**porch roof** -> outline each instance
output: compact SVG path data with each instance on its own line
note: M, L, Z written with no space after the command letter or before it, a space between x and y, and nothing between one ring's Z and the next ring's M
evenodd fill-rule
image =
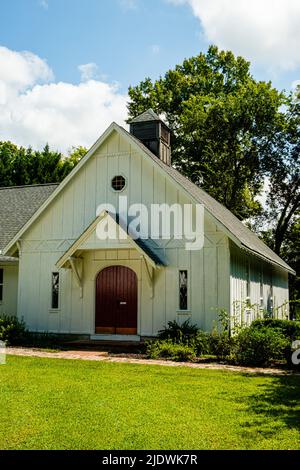
M61 268L69 266L70 260L76 252L80 250L83 244L91 234L95 231L98 224L100 222L106 217L110 217L113 222L117 224L119 229L127 238L131 246L141 253L141 254L152 267L156 269L168 265L168 263L160 247L151 239L134 238L123 228L118 216L115 220L108 211L104 211L98 216L97 216L88 228L82 232L82 233L61 257L56 264L57 268Z

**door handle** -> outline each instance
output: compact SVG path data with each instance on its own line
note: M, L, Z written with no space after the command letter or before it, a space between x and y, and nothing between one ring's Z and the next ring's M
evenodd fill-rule
M120 301L119 304L122 305L127 305L127 302L123 301Z

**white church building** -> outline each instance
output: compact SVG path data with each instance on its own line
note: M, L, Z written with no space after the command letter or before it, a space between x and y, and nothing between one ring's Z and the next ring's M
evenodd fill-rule
M189 319L203 329L209 331L217 318L219 309L225 309L244 323L250 323L256 316L266 314L284 319L288 314L288 274L294 271L227 209L177 171L171 165L170 130L151 109L131 122L130 133L115 123L111 124L71 173L58 185L46 185L0 188L0 314L15 315L23 319L30 331L84 335L93 338L122 338L133 339L155 335L171 320L183 321ZM147 221L148 235L131 231L121 218L120 197L128 202L128 207L140 205L151 215L153 206L192 208L190 213L194 217L197 207L202 208L202 222L199 246L194 249L187 249L187 238L178 238L174 221L169 224L171 232L168 237L161 226L150 217ZM117 237L100 237L108 228L113 232L114 226Z

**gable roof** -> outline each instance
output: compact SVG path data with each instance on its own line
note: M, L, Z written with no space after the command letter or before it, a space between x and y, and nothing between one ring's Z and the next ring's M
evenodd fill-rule
M2 256L1 252L4 248L15 236L38 209L54 191L57 188L58 184L49 184L47 185L33 185L8 187L0 188L0 261L11 261L11 258Z
M242 223L233 213L198 186L193 183L174 168L166 164L151 152L142 142L122 128L120 129L124 132L145 152L189 194L199 203L203 205L209 213L223 225L236 239L232 240L243 248L260 257L283 268L293 274L295 274L294 270L272 250L253 232Z
M152 239L146 239L136 238L130 235L120 220L119 215L115 218L107 211L102 211L104 212L97 216L87 229L86 228L77 239L59 259L56 264L58 268L61 268L67 264L76 251L80 250L85 240L90 236L92 232L96 230L98 224L107 217L110 217L114 223L118 225L120 229L127 237L131 245L139 251L154 269L163 266L167 266L167 261L163 255L162 250Z
M226 233L233 241L236 245L263 259L268 262L280 267L289 272L295 274L294 270L269 248L261 240L224 206L211 197L202 189L197 186L175 169L162 161L151 152L142 142L116 123L112 123L95 143L79 163L72 171L52 193L46 201L42 204L28 221L5 247L5 253L9 254L11 249L21 236L46 208L50 203L63 189L74 176L84 165L110 134L114 131L121 133L124 137L128 139L132 145L141 150L151 158L154 163L160 167L169 178L177 183L195 202L203 205L211 216L218 222Z
M139 115L130 121L130 125L132 123L144 122L155 121L160 121L161 119L151 108Z

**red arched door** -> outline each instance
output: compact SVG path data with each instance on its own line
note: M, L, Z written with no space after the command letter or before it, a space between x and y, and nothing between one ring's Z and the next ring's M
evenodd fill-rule
M99 334L120 334L133 335L137 333L137 278L135 272L128 268L123 266L111 266L101 271L98 275L96 281L96 302L95 331Z

